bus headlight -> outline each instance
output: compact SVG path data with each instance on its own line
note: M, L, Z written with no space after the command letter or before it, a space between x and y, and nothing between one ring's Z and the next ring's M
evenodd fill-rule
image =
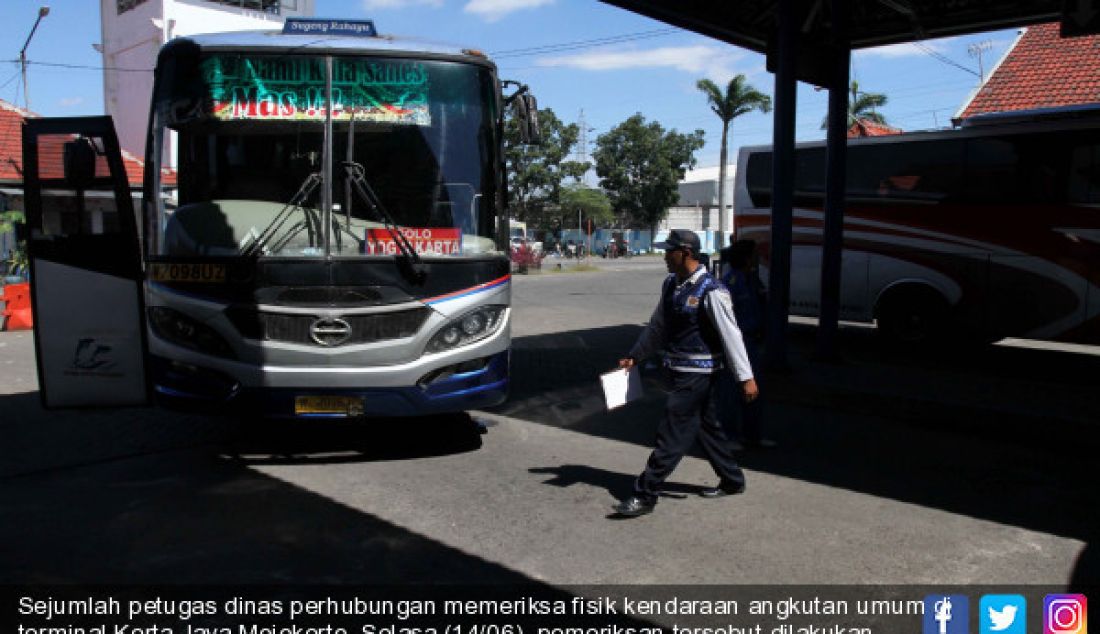
M149 323L153 331L158 337L177 345L215 356L231 358L235 357L230 346L215 330L180 312L170 308L160 306L148 307Z
M426 353L436 353L472 343L485 338L497 331L503 320L505 306L493 305L478 308L450 321L439 330L427 344Z

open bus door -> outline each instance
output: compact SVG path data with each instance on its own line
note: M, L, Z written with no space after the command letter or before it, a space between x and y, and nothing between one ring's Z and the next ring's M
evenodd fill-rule
M111 117L89 117L27 119L23 131L23 168L33 315L39 386L44 407L144 405L149 402L145 363L146 354L141 259L138 232L127 176Z

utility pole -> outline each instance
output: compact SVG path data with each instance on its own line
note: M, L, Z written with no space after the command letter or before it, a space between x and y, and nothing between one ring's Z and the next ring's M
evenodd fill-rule
M578 118L579 136L576 154L576 160L581 163L587 163L588 159L588 133L595 130L595 128L588 127L584 114L583 108L581 107ZM582 177L582 182L587 188L587 170Z
M50 10L48 6L41 6L38 11L38 15L34 24L21 50L19 55L21 70L25 106L28 111L30 109L26 67L27 63L26 58L26 50L42 19L49 14Z
M968 46L968 52L971 57L977 57L979 68L979 77L980 83L984 82L983 53L992 49L992 41L986 40L979 43L972 44Z

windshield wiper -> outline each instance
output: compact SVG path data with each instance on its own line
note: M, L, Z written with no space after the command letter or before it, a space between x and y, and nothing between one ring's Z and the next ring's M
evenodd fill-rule
M426 279L428 267L422 261L409 241L399 229L397 224L370 186L365 177L365 170L362 165L353 161L344 161L343 165L349 180L366 205L381 218L386 228L390 233L400 253L396 258L399 270L411 281L415 284L422 285Z
M310 246L314 243L316 237L320 235L320 221L302 205L323 180L320 172L313 172L308 175L298 190L261 232L255 236L254 240L241 248L241 254L250 257L255 257L265 252L270 242L271 251L277 251L284 247L290 240L304 229L309 231ZM283 227L296 209L301 209L305 217L303 221L292 225L285 235L277 242L273 241L281 232Z

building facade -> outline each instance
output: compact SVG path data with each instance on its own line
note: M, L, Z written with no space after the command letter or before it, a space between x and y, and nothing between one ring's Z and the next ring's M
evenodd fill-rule
M721 246L716 243L716 233L719 229L720 219L718 194L719 166L714 166L688 171L678 185L679 199L675 206L670 207L666 218L658 227L658 240L672 229L686 229L696 232L700 237L704 251L709 252L718 250ZM725 205L728 212L729 222L735 224L733 202L733 193L736 170L736 164L728 164L725 188Z
M281 29L286 17L314 15L315 0L101 0L101 43L95 46L101 52L104 71L104 111L113 118L121 146L136 156L143 156L153 84L153 70L160 47L175 37L214 32Z

